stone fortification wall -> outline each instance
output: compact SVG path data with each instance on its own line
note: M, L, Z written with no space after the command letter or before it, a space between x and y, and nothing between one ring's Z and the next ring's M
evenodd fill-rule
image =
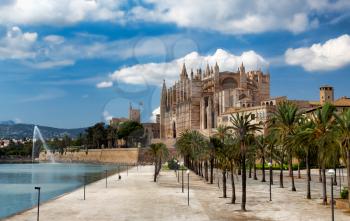
M66 152L62 154L58 153L54 153L54 157L57 162L77 162L100 163L124 163L133 164L138 162L138 158L139 152L138 148L120 148L116 149L90 149L86 152L85 150L81 150L78 152ZM39 158L40 161L48 161L49 157L47 153L41 152Z

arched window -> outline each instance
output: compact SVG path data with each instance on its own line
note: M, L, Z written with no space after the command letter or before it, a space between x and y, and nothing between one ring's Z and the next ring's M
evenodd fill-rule
M270 106L273 106L273 101L270 101Z

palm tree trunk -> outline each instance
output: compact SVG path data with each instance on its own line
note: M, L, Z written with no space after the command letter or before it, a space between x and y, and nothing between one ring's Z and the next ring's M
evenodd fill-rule
M156 159L154 163L155 163L154 177L154 182L156 182L157 176L157 161Z
M284 158L283 155L282 155L280 167L280 188L284 188L283 181L283 162L284 164L283 159Z
M306 160L307 176L307 199L311 199L311 187L310 183L311 179L311 172L309 162L310 164L309 159L310 161L309 156L309 150L307 150Z
M293 167L291 167L291 172L292 186L292 191L296 191L295 183L294 180Z
M289 169L288 167L289 171L289 176L291 177L293 173L292 162L292 156L290 153L289 156L288 162L289 166L288 165Z
M335 172L334 176L333 185L337 186L337 178L336 174L337 174L336 166L334 166L334 170Z
M234 169L232 161L231 164L231 180L232 194L231 203L234 204L235 204L236 199L235 190L234 174Z
M349 148L346 152L347 162L347 176L348 188L350 188L350 151ZM350 206L350 194L348 194L349 208Z
M326 174L324 166L322 168L322 176L323 174L322 180L323 186L322 184L323 190L323 204L326 205L327 205L327 197L326 182Z
M298 159L298 179L301 179L301 175L300 166L300 159Z
M208 183L209 178L208 177L208 161L206 160L204 164L205 170L205 179Z
M259 179L257 177L257 171L256 164L254 161L253 168L253 172L254 180L255 180Z
M266 182L265 177L265 158L266 157L262 156L262 182Z
M223 188L223 198L227 198L227 193L226 188L227 190L226 185L226 169L224 169L222 170L222 174Z
M242 150L243 148L242 159L242 196L241 209L242 211L246 211L246 167L246 156L244 150L244 145L242 142L241 147Z
M210 160L210 184L213 184L213 179L214 181L213 177L214 173L213 169L214 171L214 159L213 156Z
M319 168L319 182L322 182L322 179L321 168Z
M249 165L249 177L247 178L251 178L252 176L251 177L252 171L252 167L250 162Z

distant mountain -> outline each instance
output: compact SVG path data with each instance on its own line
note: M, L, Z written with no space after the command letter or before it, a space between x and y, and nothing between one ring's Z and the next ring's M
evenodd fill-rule
M10 120L6 121L0 121L0 125L12 125L16 124L14 121Z
M28 138L32 138L33 134L34 125L32 124L16 124L15 122L11 121L0 121L0 138L10 138L15 139ZM84 132L86 128L68 129L61 129L52 127L42 126L38 126L45 140L46 139L50 139L56 137L62 137L66 134L71 137L73 138L77 137L80 133L84 133Z

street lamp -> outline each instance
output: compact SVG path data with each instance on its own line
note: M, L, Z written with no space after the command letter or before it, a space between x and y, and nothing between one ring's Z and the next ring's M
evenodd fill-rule
M179 182L179 174L180 162L177 162L177 172L178 184Z
M40 207L40 193L41 187L35 187L35 190L38 190L38 194L37 207L37 221L39 221Z
M181 162L180 165L181 165L182 177L182 193L184 193L184 173L183 175L184 171L184 167L183 169L184 163L185 162Z
M190 171L188 170L187 169L186 173L188 176L188 207L189 205L189 179Z
M268 164L270 172L270 176L269 189L269 195L270 199L268 200L272 201L271 187L272 181L272 172L271 174L272 170L272 165L270 161Z
M330 177L331 175L331 201L332 217L332 221L334 221L334 202L333 187L333 181L334 183L333 179L335 174L335 170L333 169L329 169L327 173Z

